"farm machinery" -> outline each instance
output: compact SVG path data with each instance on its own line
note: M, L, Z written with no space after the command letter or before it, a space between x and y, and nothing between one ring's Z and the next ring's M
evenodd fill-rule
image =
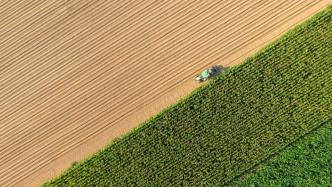
M223 69L223 67L221 66L212 66L211 68L203 70L202 72L195 77L195 80L199 82L203 82L215 76L220 73Z

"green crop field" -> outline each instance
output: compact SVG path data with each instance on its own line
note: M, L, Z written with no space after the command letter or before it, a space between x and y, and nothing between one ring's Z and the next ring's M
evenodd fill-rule
M297 142L286 150L274 158L265 166L264 166L256 172L243 179L239 179L229 186L332 186L332 120L330 122Z
M68 186L72 185L83 186L96 185L125 186L205 186L224 185L284 149L302 136L332 119L332 8L329 8L297 27L279 39L239 66L231 69L206 85L195 91L189 96L143 124L137 129L117 140L98 153L81 163L77 164L46 185Z

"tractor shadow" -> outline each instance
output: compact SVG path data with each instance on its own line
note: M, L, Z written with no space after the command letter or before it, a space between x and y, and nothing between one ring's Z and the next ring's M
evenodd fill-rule
M213 66L212 67L214 72L212 76L211 77L212 79L216 77L223 72L228 69L230 68L225 66L219 65L215 65Z

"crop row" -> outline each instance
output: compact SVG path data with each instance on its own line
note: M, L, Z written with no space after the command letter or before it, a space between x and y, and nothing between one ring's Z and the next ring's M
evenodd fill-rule
M299 138L332 118L332 23L332 8L329 8L294 29L239 66L229 70L205 86L194 91L191 95L157 115L129 134L115 141L106 148L85 161L74 166L57 178L45 185L64 186L72 185L87 186L92 185L133 186L200 186L223 185L287 146Z
M310 133L279 154L266 164L256 171L244 178L233 181L229 186L332 186L332 174L331 176L332 168L332 120L326 124Z

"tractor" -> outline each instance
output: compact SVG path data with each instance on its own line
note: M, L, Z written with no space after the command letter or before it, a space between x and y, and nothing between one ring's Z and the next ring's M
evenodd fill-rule
M223 69L221 66L212 66L211 68L203 70L201 73L196 76L195 80L199 82L203 82L215 76L220 73Z

